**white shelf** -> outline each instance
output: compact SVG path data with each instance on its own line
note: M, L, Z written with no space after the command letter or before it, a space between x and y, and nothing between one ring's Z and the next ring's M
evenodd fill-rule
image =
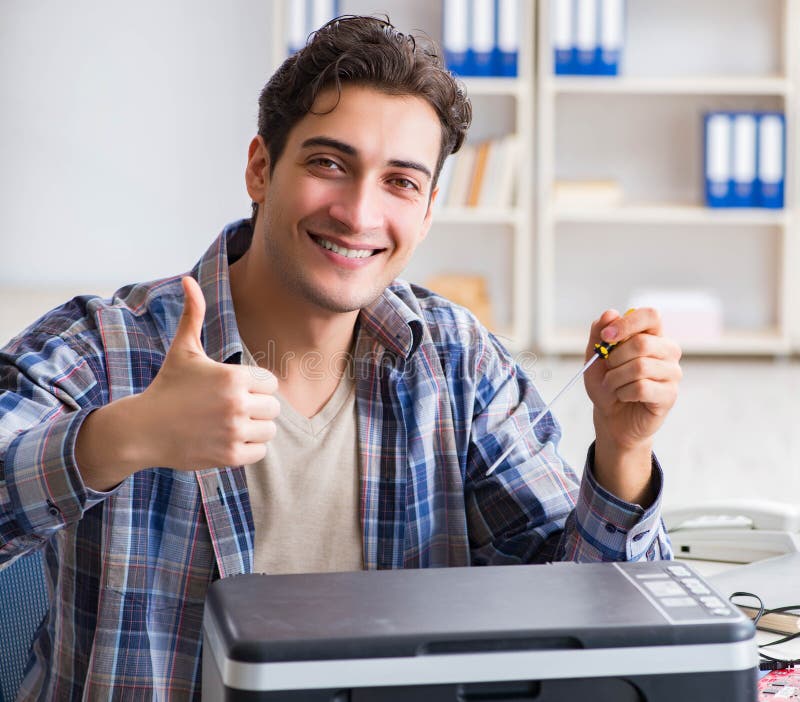
M791 83L784 77L725 76L711 77L634 77L630 76L606 77L557 76L545 81L543 87L557 94L607 94L700 95L786 96L792 93Z
M439 209L434 208L434 221L438 223L477 224L501 224L516 225L520 224L524 216L520 211L513 209L497 209L474 207L443 207Z
M790 350L790 341L775 328L756 331L733 331L724 333L720 338L711 340L677 340L684 354L701 355L738 355L771 356L787 354ZM546 353L570 355L584 355L589 329L582 331L568 331L556 332L552 334L543 350Z
M527 95L530 91L530 86L529 82L519 78L465 77L460 77L466 87L468 95L473 96L502 96L507 95L512 96Z
M546 353L582 354L589 328L573 334L575 323L598 312L593 306L607 304L580 287L590 269L614 270L613 293L616 300L647 286L707 290L721 299L731 331L712 341L685 341L685 354L778 356L800 351L800 287L795 272L800 264L796 209L800 192L800 170L797 166L797 132L800 109L800 0L742 0L732 5L724 0L675 0L669 3L629 3L621 76L554 76L550 10L554 0L541 0L538 5L537 120L536 343ZM703 206L703 113L715 110L780 110L786 115L786 209L716 209ZM617 181L626 197L624 204L603 206L556 200L557 181ZM616 234L609 237L604 247L582 245L582 234ZM635 257L622 249L635 240ZM732 282L731 270L745 276ZM606 265L599 255L617 263ZM629 266L617 265L622 256Z
M618 206L554 206L554 220L558 223L607 223L678 224L717 225L732 226L786 226L788 219L786 211L751 208L734 208L716 209L698 205L664 204L658 205L633 204Z

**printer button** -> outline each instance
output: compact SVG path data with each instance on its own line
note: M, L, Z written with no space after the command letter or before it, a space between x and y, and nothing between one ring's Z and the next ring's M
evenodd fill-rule
M731 611L727 608L723 607L718 607L720 608L715 608L711 610L711 613L715 615L720 616L728 615Z
M716 608L720 608L724 607L724 603L717 597L713 596L703 596L705 597L700 597L700 601L707 607L712 609Z
M666 607L696 607L698 606L696 602L693 598L687 596L685 597L664 597L659 600L662 605Z
M692 573L688 569L683 566L670 566L666 569L675 576L679 578L688 578L692 576Z

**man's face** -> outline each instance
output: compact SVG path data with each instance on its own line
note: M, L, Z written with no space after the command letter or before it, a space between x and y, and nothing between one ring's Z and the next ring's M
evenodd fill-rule
M432 175L439 155L441 132L437 115L427 102L417 97L388 95L365 86L344 86L338 105L334 89L321 92L311 111L289 133L286 146L270 176L266 167L263 200L263 237L269 275L290 292L325 310L338 313L358 310L374 301L401 271L430 227Z

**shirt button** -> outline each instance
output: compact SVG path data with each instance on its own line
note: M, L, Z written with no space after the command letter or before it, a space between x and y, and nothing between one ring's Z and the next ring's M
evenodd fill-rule
M609 533L614 533L617 531L616 526L609 522L607 522L605 526L606 531Z
M638 541L642 539L645 535L646 532L642 532L642 533L637 534L633 537L633 541Z

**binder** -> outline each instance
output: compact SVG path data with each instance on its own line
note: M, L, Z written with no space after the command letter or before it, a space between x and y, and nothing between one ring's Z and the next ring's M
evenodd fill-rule
M732 166L733 184L732 195L729 205L733 207L755 207L757 147L756 133L757 129L757 119L754 113L736 113L733 117L732 135L733 139L733 149Z
M444 0L443 31L443 41L446 65L454 73L462 75L469 75L469 0Z
M552 13L553 58L554 70L556 75L570 75L576 73L575 50L573 43L573 28L575 20L574 5L574 0L552 0Z
M288 51L290 55L297 52L305 46L309 35L338 15L338 0L296 0L288 4Z
M598 38L598 0L576 0L575 44L574 65L574 72L581 75L592 75L596 73L597 53L599 49Z
M497 35L495 63L496 67L495 73L500 76L507 77L516 77L518 73L519 29L520 23L519 0L497 0L496 14L497 18Z
M305 45L308 33L308 25L306 1L289 2L288 9L288 18L289 22L288 33L288 54L293 54L300 50Z
M758 160L756 184L756 202L761 207L773 209L781 209L784 205L785 159L785 116L780 113L761 113L758 118Z
M595 72L598 75L617 76L619 72L619 66L624 40L624 22L625 0L600 0L600 29L599 44L596 55Z
M480 76L491 76L494 72L493 62L495 50L496 20L496 9L495 0L472 0L471 9L470 41L468 50L471 55L471 63L469 75Z
M332 19L337 16L337 0L312 0L310 11L310 22L311 26L309 32L310 33L317 30Z
M705 114L705 188L706 204L710 207L727 207L731 199L732 171L731 155L732 147L732 120L729 113L713 112Z

